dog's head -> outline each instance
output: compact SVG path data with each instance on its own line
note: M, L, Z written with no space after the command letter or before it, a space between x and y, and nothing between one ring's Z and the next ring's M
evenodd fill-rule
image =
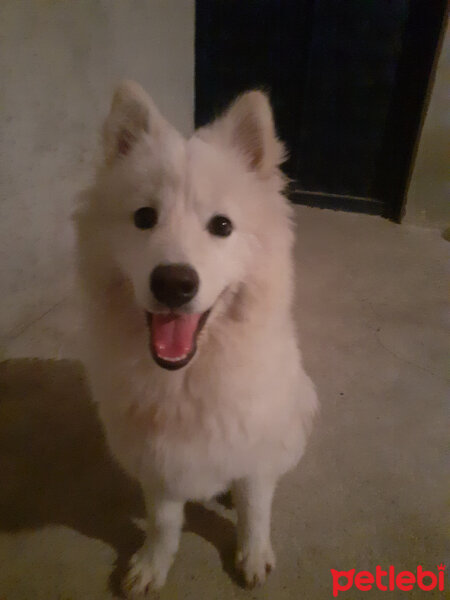
M198 334L214 317L220 306L223 312L241 291L240 286L271 262L271 252L277 252L277 245L285 243L279 236L290 237L287 226L288 212L285 200L280 193L284 181L278 168L283 159L283 147L276 137L270 105L265 95L257 90L240 96L226 113L209 126L199 130L188 140L184 139L161 115L147 94L136 83L124 82L116 91L103 132L105 163L98 177L97 212L102 215L102 242L113 262L132 285L136 302L147 318L152 355L159 365L170 370L185 366L195 354Z

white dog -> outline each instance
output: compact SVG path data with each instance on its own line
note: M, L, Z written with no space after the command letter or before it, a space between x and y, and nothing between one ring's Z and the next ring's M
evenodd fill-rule
M165 121L143 89L130 81L118 87L103 132L105 159L90 190L84 194L75 218L78 232L79 269L85 293L86 327L90 342L86 365L110 448L119 462L142 485L148 516L146 543L133 559L125 587L131 596L144 597L149 589L163 586L178 545L186 500L206 500L231 487L238 518L236 563L250 586L263 581L275 562L270 539L271 504L278 478L296 465L302 455L317 402L314 386L303 369L291 313L293 282L291 208L281 192L285 181L279 169L284 149L276 137L270 105L264 93L254 90L241 96L222 117L187 140Z

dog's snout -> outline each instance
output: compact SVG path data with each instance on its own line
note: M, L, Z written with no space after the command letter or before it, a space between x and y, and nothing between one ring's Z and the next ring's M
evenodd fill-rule
M182 264L171 264L167 265L159 265L153 271L150 278L150 288L155 298L161 303L172 309L178 308L192 300L198 291L199 285L199 278L197 273L191 266Z

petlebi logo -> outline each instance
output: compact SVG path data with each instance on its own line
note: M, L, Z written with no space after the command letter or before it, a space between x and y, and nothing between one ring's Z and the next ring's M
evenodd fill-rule
M369 591L374 588L383 591L391 591L395 590L408 591L412 590L416 587L424 591L431 591L437 589L444 592L445 586L445 564L439 564L437 568L436 572L423 569L419 564L415 572L409 571L402 571L396 572L395 567L391 565L387 570L383 570L381 566L377 565L374 573L367 571L361 571L357 573L355 568L348 571L339 571L331 568L333 592L333 596L337 597L341 592L345 592L349 590L354 586L361 591Z

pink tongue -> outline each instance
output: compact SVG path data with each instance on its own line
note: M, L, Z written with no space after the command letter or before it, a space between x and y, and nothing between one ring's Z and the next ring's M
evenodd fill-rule
M172 360L185 357L192 349L194 345L194 338L195 334L201 314L181 314L177 315L157 314L153 314L152 317L151 331L153 347L159 357L166 359Z

